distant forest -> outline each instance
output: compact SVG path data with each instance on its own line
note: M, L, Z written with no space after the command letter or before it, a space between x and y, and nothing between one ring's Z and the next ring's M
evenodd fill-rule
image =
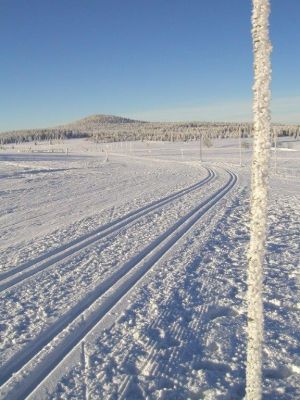
M156 123L137 121L119 117L109 116L97 115L88 117L74 123L54 128L22 130L0 133L0 144L4 144L25 142L61 140L73 138L90 138L97 142L111 142L143 140L156 141L189 141L196 140L200 138L222 138L237 137L248 138L252 136L253 126L251 123L217 123L195 122L173 123ZM300 135L300 125L287 125L273 124L272 129L274 136L282 136L298 138Z

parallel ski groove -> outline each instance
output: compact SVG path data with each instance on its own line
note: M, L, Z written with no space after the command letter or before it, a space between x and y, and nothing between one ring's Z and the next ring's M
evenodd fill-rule
M70 312L65 315L51 327L51 331L45 332L34 342L6 363L0 370L4 398L15 399L22 399L29 395L57 366L95 327L134 287L145 275L192 227L200 218L232 189L237 180L236 175L227 170L230 177L227 183L183 217L163 234L127 263L123 265L121 273L118 271L106 281L102 283ZM32 372L24 377L21 384L8 393L5 389L5 383L9 382L13 374L20 373L38 355L40 351L51 343L53 339L57 339L60 334L65 336L59 342L50 347L48 354L35 365Z
M151 212L189 193L198 189L210 181L215 177L215 172L207 168L208 175L201 181L189 187L174 193L164 198L151 203L139 209L129 213L122 217L106 224L89 233L78 238L48 253L44 254L13 269L13 270L0 273L0 292L5 290L40 272L71 255L73 255L83 249L110 235L115 233L129 224Z

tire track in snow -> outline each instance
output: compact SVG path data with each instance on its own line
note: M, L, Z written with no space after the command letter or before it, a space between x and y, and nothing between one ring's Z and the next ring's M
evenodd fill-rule
M118 232L121 229L140 218L153 211L158 209L175 200L193 191L197 190L207 183L214 179L216 175L214 171L206 167L208 173L207 177L193 185L174 193L159 200L153 202L134 211L129 213L122 217L101 226L95 230L53 250L23 264L8 271L0 273L0 292L10 288L30 277L42 271L60 261L72 255L72 256L87 247L94 244L100 240Z
M228 170L229 180L218 190L190 211L134 257L124 264L121 268L100 284L74 307L51 326L37 337L35 341L23 349L3 365L0 370L2 388L0 392L2 398L12 399L22 399L29 395L60 363L63 359L69 355L81 342L105 317L110 316L114 307L119 305L121 300L126 303L126 298L134 287L159 260L192 228L195 223L233 188L237 180L237 176Z

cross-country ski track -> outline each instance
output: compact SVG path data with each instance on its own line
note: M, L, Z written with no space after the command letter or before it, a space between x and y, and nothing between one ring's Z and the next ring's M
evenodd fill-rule
M209 182L214 179L216 174L213 170L207 168L207 177L194 185L168 196L165 198L145 206L97 229L58 248L48 253L44 254L33 260L27 262L6 272L0 273L0 292L8 288L41 271L57 262L62 260L67 257L75 254L75 253L109 235L117 234L117 232L125 226L133 222L137 219L185 195L202 187L204 184Z
M203 159L199 163L199 142L134 142L131 147L108 143L109 158L104 162L103 146L83 139L69 140L61 144L69 152L55 155L27 151L31 143L5 146L0 155L0 386L0 399L61 400L145 400L229 400L239 400L245 397L245 376L247 333L247 257L249 241L251 148L239 150L240 140L230 139L213 139L213 147L203 149ZM268 400L300 400L299 303L300 288L299 269L299 142L292 140L293 151L281 151L276 160L273 152L270 171L269 230L266 246L264 292L265 326L263 375L263 399ZM49 143L41 143L37 149L51 150Z
M86 336L90 334L95 327L99 328L105 316L109 315L122 304L126 304L126 299L135 285L146 276L148 271L162 259L184 236L203 215L220 201L234 186L238 177L232 172L227 170L228 179L225 183L193 208L137 254L126 262L121 267L100 283L79 302L54 323L1 366L0 373L2 386L1 391L1 399L22 399L30 396L46 377L53 373L60 362L84 342ZM146 206L119 219L57 249L49 254L43 255L34 260L2 274L1 290L4 290L43 270L66 257L68 257L93 243L106 235L116 234L123 227L141 216L167 204L191 191L199 189L216 176L216 172L208 167L206 178L198 183L165 198Z

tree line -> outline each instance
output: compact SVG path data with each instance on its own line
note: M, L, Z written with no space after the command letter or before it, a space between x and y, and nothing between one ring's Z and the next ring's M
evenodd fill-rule
M253 134L253 124L249 123L205 123L197 122L175 123L128 122L120 123L107 123L93 124L87 119L86 123L75 124L64 127L12 131L8 132L0 133L0 144L18 143L25 142L61 140L76 138L90 138L96 142L111 142L144 140L153 141L186 141L199 140L200 137L217 138L227 138L234 137L251 138ZM273 135L298 138L300 135L300 125L286 125L272 124Z

